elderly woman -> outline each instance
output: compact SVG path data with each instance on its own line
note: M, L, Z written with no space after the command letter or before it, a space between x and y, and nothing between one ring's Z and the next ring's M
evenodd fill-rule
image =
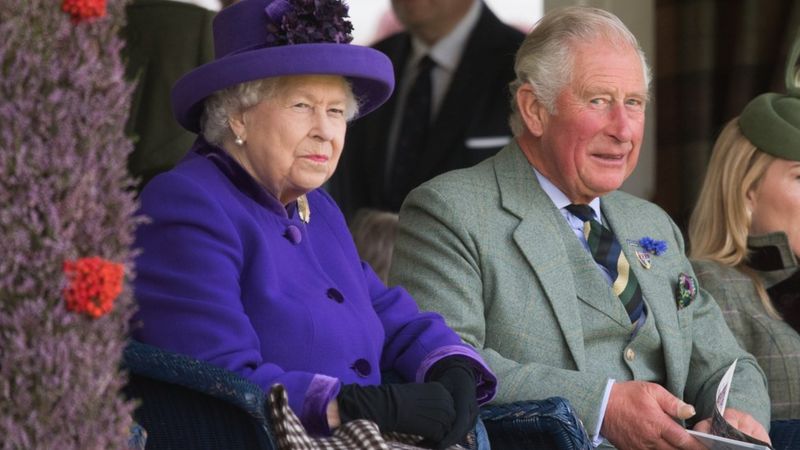
M741 345L756 357L767 376L773 419L800 418L800 273L797 260L800 253L800 88L794 66L800 52L800 39L795 43L786 77L788 95L764 94L749 102L739 118L727 124L715 144L704 183L690 222L689 234L695 269L703 287L710 292L722 308L726 321Z
M388 58L373 49L351 45L345 6L338 1L244 0L220 12L213 23L217 59L185 75L173 88L173 110L181 126L201 134L185 159L172 170L153 179L141 193L141 209L150 221L138 230L135 293L140 308L134 319L134 338L207 361L237 373L268 390L275 382L286 386L290 406L310 433L325 435L341 423L362 417L376 422L382 430L421 435L440 447L458 442L475 424L478 405L494 396L495 378L475 351L462 343L438 314L419 312L413 299L401 288L387 288L360 259L339 208L320 187L332 176L340 157L348 120L372 111L391 94L394 73ZM410 383L381 385L381 371L391 370Z

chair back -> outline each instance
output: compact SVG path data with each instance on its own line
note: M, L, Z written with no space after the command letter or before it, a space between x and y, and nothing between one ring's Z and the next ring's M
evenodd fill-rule
M123 368L129 372L129 380L124 390L125 395L140 401L133 418L147 431L146 449L277 449L267 416L266 393L258 386L234 373L188 356L174 353L131 340L123 355Z

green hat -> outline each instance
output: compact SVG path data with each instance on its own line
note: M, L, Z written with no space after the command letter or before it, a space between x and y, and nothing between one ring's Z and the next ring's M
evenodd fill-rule
M800 72L797 65L800 54L800 34L798 34L789 57L785 76L787 94L768 93L762 94L750 101L741 114L739 120L739 125L742 132L758 149L777 157L790 160L800 161Z

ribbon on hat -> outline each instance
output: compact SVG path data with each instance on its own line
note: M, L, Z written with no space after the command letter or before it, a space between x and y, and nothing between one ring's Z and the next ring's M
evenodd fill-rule
M747 104L739 118L739 126L744 136L760 150L782 159L800 161L800 73L797 66L800 55L800 32L794 41L787 63L785 76L786 94L770 93L761 94Z

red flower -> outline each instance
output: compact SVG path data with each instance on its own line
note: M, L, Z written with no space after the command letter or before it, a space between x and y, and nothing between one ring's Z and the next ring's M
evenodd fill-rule
M122 291L124 269L121 264L108 261L98 257L80 258L75 261L64 261L64 271L68 279L68 285L64 290L67 310L87 314L93 318L97 318L111 310L114 301Z
M103 16L106 14L106 0L63 0L61 9L65 12L70 14L75 21L80 21Z

